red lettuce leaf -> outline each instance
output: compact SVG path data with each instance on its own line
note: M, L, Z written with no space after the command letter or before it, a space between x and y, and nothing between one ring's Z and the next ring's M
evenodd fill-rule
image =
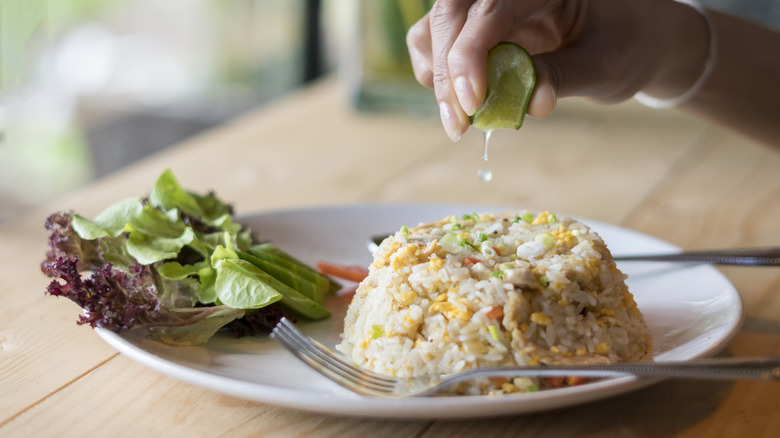
M157 297L157 290L150 267L136 264L127 272L115 269L110 264L93 272L91 276L84 278L78 273L78 259L60 257L46 266L56 279L50 283L46 291L50 295L69 298L84 310L77 323L108 329L118 333L131 330L164 342L177 345L195 345L204 343L218 330L230 321L243 316L245 311L222 306L171 308L164 306Z

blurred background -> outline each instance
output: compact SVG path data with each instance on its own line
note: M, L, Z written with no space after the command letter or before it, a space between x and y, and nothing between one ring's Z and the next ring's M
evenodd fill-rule
M434 0L0 0L0 225L31 206L110 173L137 160L258 107L323 76L341 76L345 95L356 111L411 111L421 114L436 115L432 93L417 84L412 77L404 40L406 29L427 11ZM777 29L780 24L780 0L703 0L706 5L735 13Z

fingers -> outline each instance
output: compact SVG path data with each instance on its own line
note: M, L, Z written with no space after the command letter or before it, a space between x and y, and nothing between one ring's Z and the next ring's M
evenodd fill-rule
M433 88L439 105L441 118L444 129L452 141L458 141L469 125L469 118L458 99L453 79L451 75L448 61L451 48L461 31L466 21L472 0L441 0L436 2L428 15L431 39L431 58L433 73ZM463 88L464 84L459 80L458 88Z
M409 29L407 36L407 44L414 73L416 78L422 85L434 89L439 107L442 124L447 134L453 141L457 141L469 125L468 115L464 112L457 99L453 84L449 76L446 60L453 40L457 35L465 19L467 8L470 1L443 1L437 2L429 13Z
M533 11L535 1L526 1L522 3L500 0L476 0L469 9L467 18L460 31L447 54L447 63L449 70L449 74L455 84L454 88L460 105L467 114L472 115L484 101L487 85L487 60L489 50L502 41L508 41L515 25L523 20L524 16Z
M529 116L537 119L542 119L548 117L554 109L557 103L557 97L555 89L551 83L547 82L541 82L537 79L537 83L528 106L527 113Z
M429 88L433 88L433 71L430 26L428 15L426 15L409 29L406 37L411 63L415 77L421 84Z
M442 123L448 135L453 141L457 141L470 124L469 115L473 114L484 101L487 85L487 56L490 49L510 35L514 24L540 8L546 0L533 0L520 3L503 0L438 0L428 15L411 28L407 35L407 42L415 76L420 83L434 90L439 106ZM554 101L554 94L546 93L538 96L546 96L545 102Z
M449 80L446 63L434 61L434 50L431 23L431 12L413 26L412 26L407 34L407 44L414 73L416 78L422 85L434 89L439 106L441 120L445 131L452 141L458 141L469 125L468 117L457 103L453 86ZM444 44L440 42L443 37L447 42L447 30L436 30L438 38L436 52L440 53L449 49L449 44ZM441 28L443 24L439 23L437 29Z

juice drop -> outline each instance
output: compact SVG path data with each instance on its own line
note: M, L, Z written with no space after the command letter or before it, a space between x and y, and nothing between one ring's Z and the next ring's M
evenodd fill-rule
M492 135L493 131L484 131L483 136L483 154L482 158L484 162L488 160L488 151L489 141Z
M484 131L483 142L484 140L483 153L482 158L483 162L488 162L488 149L489 141L492 135L492 131ZM477 176L481 181L486 182L492 180L492 171L487 168L479 168Z

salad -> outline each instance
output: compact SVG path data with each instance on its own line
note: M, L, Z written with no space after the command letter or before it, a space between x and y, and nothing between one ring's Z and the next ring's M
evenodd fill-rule
M167 169L158 179L147 197L126 199L111 206L91 220L70 211L56 212L47 218L45 225L49 232L49 250L41 266L43 272L53 279L45 291L51 295L70 299L84 309L77 322L118 332L131 332L172 345L197 345L205 343L220 329L227 328L238 336L253 335L269 330L284 316L294 319L300 317L315 320L329 317L330 313L323 305L325 294L339 289L340 285L270 243L256 240L249 229L235 221L232 208L213 193L197 194L183 189L171 171Z

